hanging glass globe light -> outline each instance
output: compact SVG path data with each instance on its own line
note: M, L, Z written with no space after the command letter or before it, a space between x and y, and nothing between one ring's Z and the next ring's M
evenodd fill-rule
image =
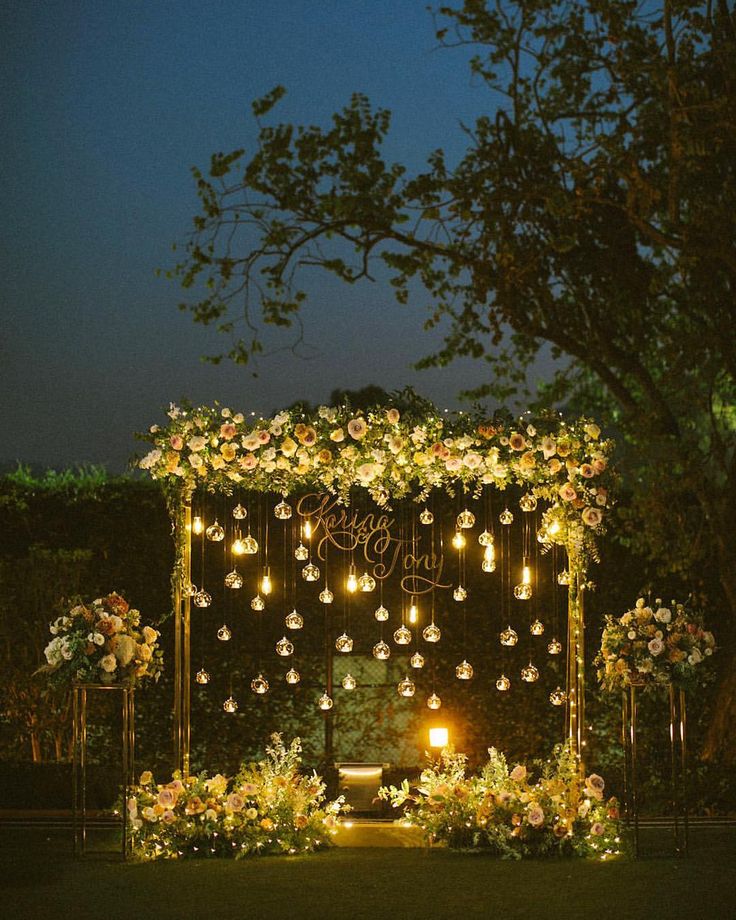
M464 535L461 530L457 530L454 535L452 539L452 544L454 548L459 550L465 547L466 543L466 539Z
M309 562L302 570L302 578L308 582L314 582L319 580L320 576L320 569L314 564Z
M246 518L247 514L246 508L242 506L239 502L232 510L232 516L237 520L242 520Z
M453 597L455 601L460 602L464 601L467 597L467 591L462 585L458 585L453 592Z
M196 584L195 586L192 582L185 582L182 588L182 593L184 597L193 597L197 592Z
M557 576L557 581L559 585L564 586L569 586L570 582L570 574L565 568Z
M558 686L549 695L550 703L555 706L563 706L567 701L567 693Z
M540 636L544 634L545 628L543 622L538 619L535 619L530 626L530 631L531 635L536 636Z
M516 645L518 641L518 634L510 625L499 634L500 643L504 646L511 647Z
M201 535L204 529L204 524L203 520L201 516L194 516L192 520L192 532L196 535Z
M294 651L294 644L285 636L276 642L275 649L277 655L284 657L288 657L292 655Z
M425 641L432 643L440 642L441 634L441 629L435 624L430 622L423 630L422 635Z
M375 658L379 660L385 660L389 658L391 653L391 649L385 641L381 640L375 644L372 650L372 653Z
M224 625L219 628L217 632L217 636L218 640L225 642L230 640L232 637L232 633L227 625Z
M478 541L481 546L486 547L494 545L494 536L490 531L485 530L478 536Z
M280 520L287 520L291 518L293 513L293 509L287 502L282 500L274 506L274 516Z
M358 586L361 592L370 592L374 590L376 586L376 582L374 578L366 572L358 578Z
M438 710L441 706L441 698L437 694L433 692L427 699L426 704L428 708L432 710Z
M207 685L210 681L211 678L209 673L206 669L202 668L196 672L195 678L196 682L201 685Z
M255 538L249 533L243 540L243 550L244 554L253 555L257 554L258 550L258 544Z
M389 613L388 609L381 605L374 611L374 616L377 621L382 622L389 620Z
M484 573L493 573L496 569L496 565L495 561L489 561L484 558L481 564L481 568Z
M561 653L562 649L562 644L559 639L555 637L550 640L547 646L547 650L550 655L557 655Z
M510 525L513 521L513 515L511 511L506 507L503 512L499 515L499 520L501 524L506 525Z
M411 656L410 660L410 664L412 668L419 669L423 668L425 664L425 659L423 655L417 651Z
M320 602L326 605L332 604L334 600L334 595L332 591L326 586L319 594L319 598Z
M329 695L325 691L319 698L317 702L320 709L324 711L328 711L332 709L333 705L333 701Z
M393 636L394 641L399 645L407 645L411 643L412 639L412 632L404 625L402 625L394 631Z
M455 672L458 679L465 680L472 679L474 671L472 665L464 659L460 664L456 666Z
M344 633L336 638L335 645L337 651L345 654L350 653L353 649L353 639L348 634Z
M212 602L212 598L210 594L202 588L196 592L193 597L194 605L200 608L205 608L210 606Z
M243 555L245 550L244 549L244 541L241 537L237 537L233 542L231 548L233 555Z
M256 595L250 602L251 609L255 611L263 611L265 608L265 601L260 595Z
M432 524L434 520L434 516L432 512L426 507L422 511L419 516L419 520L421 524L428 525Z
M413 697L416 691L416 686L413 680L412 680L407 676L397 684L397 690L400 696L408 698L409 697Z
M225 575L224 581L225 587L235 590L243 587L243 578L238 571L235 569Z
M475 516L471 511L466 508L457 516L456 522L458 527L462 529L471 529L475 524Z
M521 677L525 682L532 683L539 679L539 671L531 662L521 670Z
M508 677L503 674L496 680L496 689L499 691L504 692L509 690L511 683Z
M285 624L288 629L295 630L301 629L304 624L304 618L298 613L296 609L293 609L285 618Z
M257 677L252 680L250 685L253 692L259 695L263 695L269 691L269 683L260 672Z
M298 671L293 668L285 673L285 680L287 684L294 685L300 682L300 675Z
M355 678L348 672L342 679L341 684L344 690L352 690L356 688L357 682Z
M235 713L238 709L238 702L230 695L223 703L223 708L225 712L230 713Z
M496 570L495 547L492 542L485 547L481 567L483 572L492 572Z
M294 556L296 560L301 561L306 561L309 557L309 550L304 544L300 542L294 551Z
M529 600L532 596L532 588L530 584L519 583L514 588L514 597L518 600Z
M207 528L205 532L207 539L213 542L221 542L225 536L224 528L215 519L215 522Z
M208 594L202 587L202 590L196 592L193 599L195 607L209 607L212 602L212 595Z
M536 497L531 493L526 493L521 498L519 502L520 509L524 512L533 512L537 507L538 502Z

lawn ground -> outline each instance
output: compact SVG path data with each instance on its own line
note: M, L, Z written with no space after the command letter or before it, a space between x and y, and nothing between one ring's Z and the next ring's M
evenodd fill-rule
M287 920L384 920L425 920L485 917L502 920L559 918L563 920L677 920L736 919L736 828L692 828L690 858L678 860L664 853L671 841L665 830L648 830L643 836L643 858L605 863L577 860L503 861L489 857L420 849L333 849L315 856L235 861L225 860L123 864L110 853L81 860L72 858L70 831L7 827L0 829L0 879L2 915L10 920L130 920L149 917L164 920Z

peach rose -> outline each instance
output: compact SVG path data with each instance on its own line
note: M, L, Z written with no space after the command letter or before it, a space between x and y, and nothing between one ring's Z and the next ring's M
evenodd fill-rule
M397 424L400 418L400 414L398 410L394 408L391 408L386 411L386 416L389 423L393 425Z
M513 451L523 451L526 447L526 439L521 433L513 432L509 437L509 445Z
M235 425L231 422L228 422L221 425L220 430L220 435L226 440L230 440L235 437L237 430Z
M365 421L362 417L358 417L349 421L347 426L349 435L356 440L361 440L365 435L367 431L367 426Z
M577 498L577 494L573 486L570 482L566 482L559 488L558 493L563 500L564 501L573 501Z

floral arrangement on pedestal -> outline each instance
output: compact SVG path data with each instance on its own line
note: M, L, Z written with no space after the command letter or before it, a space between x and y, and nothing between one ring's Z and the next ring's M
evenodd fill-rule
M39 672L47 675L50 685L56 688L70 687L73 682L90 683L119 683L135 686L145 679L158 679L162 669L162 652L158 645L159 632L149 626L140 627L140 611L131 607L122 596L114 592L88 603L78 599L67 612L50 623L50 631L53 637L44 651L47 663Z
M297 737L286 748L280 734L273 734L264 759L257 763L244 764L236 776L230 779L220 774L210 777L204 773L183 778L177 771L170 782L158 785L149 771L145 771L127 801L133 857L143 860L194 857L228 857L241 858L245 856L308 853L330 844L339 814L348 809L342 796L333 801L325 802L325 784L315 772L310 776L300 773L301 743Z
M704 629L702 614L674 601L666 608L658 598L653 608L646 604L643 598L639 598L634 608L625 612L621 617L606 616L600 650L595 660L599 680L606 691L614 692L633 685L647 688L672 684L680 688L685 688L697 682L703 673L702 665L716 649L713 633Z
M608 859L622 852L618 804L615 798L604 801L604 780L595 773L581 779L577 761L567 746L559 746L534 778L523 764L509 770L505 757L494 748L489 748L489 760L477 775L466 776L466 757L448 748L422 772L418 788L413 794L406 779L400 787L383 787L378 794L397 808L406 805L405 820L423 829L429 841L460 849L487 849L505 858L547 855L573 855Z

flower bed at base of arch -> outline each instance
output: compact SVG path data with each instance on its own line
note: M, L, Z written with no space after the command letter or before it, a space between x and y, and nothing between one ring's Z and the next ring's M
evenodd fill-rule
M577 761L567 746L559 746L546 763L540 765L535 780L525 766L517 765L509 770L505 757L493 748L489 748L489 760L476 775L466 776L466 756L447 749L422 772L419 785L413 794L406 779L400 787L383 787L378 794L397 808L405 806L404 820L423 829L429 842L456 849L485 850L505 858L548 856L574 856L610 859L622 854L624 845L620 830L618 801L614 798L604 800L604 780L595 773L581 780Z
M614 442L602 439L600 429L590 418L567 422L554 413L515 422L464 414L449 419L423 405L423 416L383 407L359 413L347 407L320 407L311 418L296 410L283 411L270 419L250 418L219 406L193 408L170 406L167 426L154 425L144 437L154 445L139 466L164 483L173 498L190 493L199 485L229 493L241 489L288 494L307 489L323 490L348 500L352 487L363 487L380 506L410 495L420 502L435 488L453 494L457 489L479 493L486 484L502 489L512 484L520 485L533 497L551 502L542 520L552 542L594 547L594 533L602 531L611 499L611 472L608 465Z
M132 857L141 860L229 857L305 854L329 846L340 813L346 809L343 796L327 803L324 783L317 774L306 775L299 772L301 747L300 739L295 738L287 748L278 734L274 734L265 758L257 763L243 764L236 777L228 778L219 774L209 777L204 773L184 778L176 771L170 782L158 785L149 770L141 775L139 784L132 789L127 801Z

